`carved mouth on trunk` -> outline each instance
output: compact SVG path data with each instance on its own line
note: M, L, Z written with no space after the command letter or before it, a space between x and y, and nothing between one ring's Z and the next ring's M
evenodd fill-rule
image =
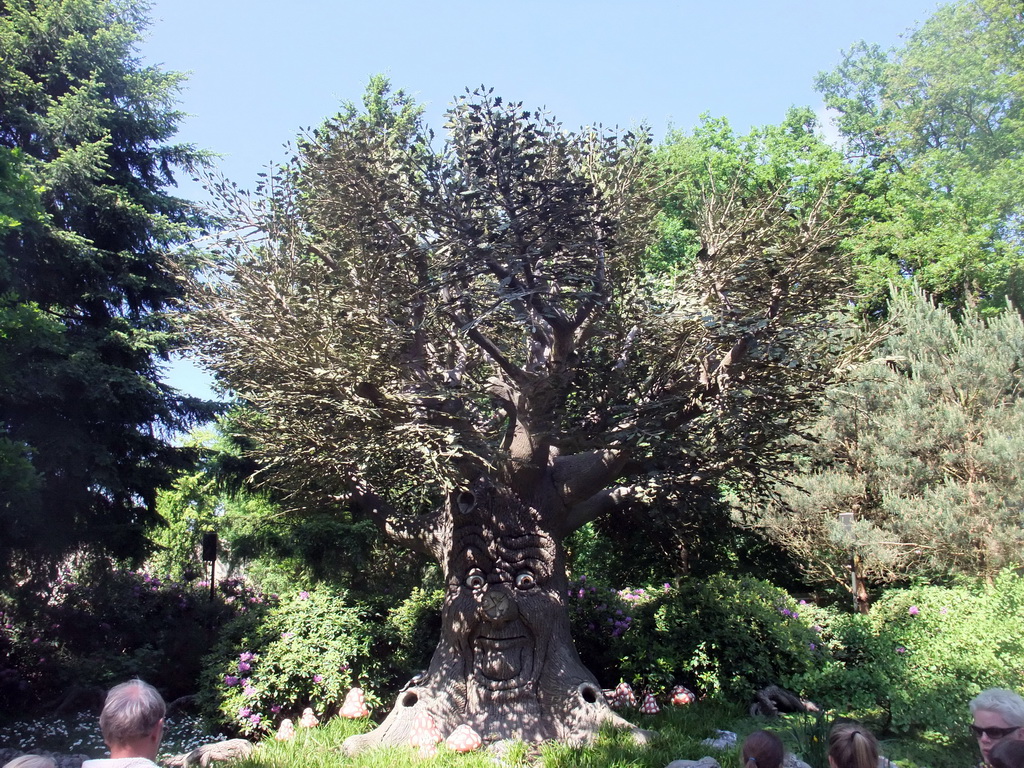
M493 691L505 691L522 687L532 679L533 673L535 641L532 635L520 619L500 627L485 627L472 639L473 661L473 673L482 686Z

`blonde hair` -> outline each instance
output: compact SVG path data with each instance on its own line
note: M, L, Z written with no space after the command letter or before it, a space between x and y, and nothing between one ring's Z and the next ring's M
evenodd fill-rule
M829 756L835 764L835 768L877 768L879 755L877 740L871 732L858 723L839 723L831 729L829 740Z

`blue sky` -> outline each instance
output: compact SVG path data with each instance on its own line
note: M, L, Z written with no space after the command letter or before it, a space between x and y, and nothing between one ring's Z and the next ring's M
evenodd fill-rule
M547 109L570 128L596 123L627 128L646 121L659 141L670 127L690 129L704 112L728 118L737 130L780 121L790 105L821 107L812 83L816 73L833 68L849 45L861 39L887 47L900 45L902 34L934 13L937 0L734 0L724 3L657 0L523 0L508 2L436 0L432 3L389 0L293 0L289 3L258 0L153 0L149 37L140 50L144 62L189 73L179 104L186 114L178 138L219 154L219 171L244 187L251 187L263 166L286 158L284 145L301 130L335 113L342 102L359 100L370 76L381 72L427 107L427 122L440 134L444 108L466 88L486 84L505 98ZM184 361L170 368L167 380L189 393L210 396L209 379ZM183 181L182 194L200 198L201 189Z

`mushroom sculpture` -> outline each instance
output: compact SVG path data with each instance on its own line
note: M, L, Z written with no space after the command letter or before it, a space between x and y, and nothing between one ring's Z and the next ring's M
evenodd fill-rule
M671 703L676 706L684 706L694 702L697 699L694 693L682 685L677 685L672 689L671 696Z
M462 724L455 729L446 741L446 745L455 752L464 753L470 752L479 748L482 744L482 738L475 730L468 725Z
M365 695L361 688L355 687L349 691L340 710L339 714L343 717L355 719L369 716L370 713L365 702Z
M636 697L630 685L624 681L619 683L615 690L615 696L618 701L619 706L636 707Z
M419 749L421 757L430 757L437 753L437 744L442 741L442 737L433 717L428 712L418 712L414 718L410 736L410 744Z
M640 712L646 714L655 714L659 712L660 708L653 693L648 693L644 698L643 702L639 709Z
M276 740L281 741L291 741L295 736L295 729L292 720L285 718L281 723L275 736Z

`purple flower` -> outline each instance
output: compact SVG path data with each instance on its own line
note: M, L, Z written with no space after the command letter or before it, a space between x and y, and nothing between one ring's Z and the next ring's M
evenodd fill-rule
M670 592L671 588L671 587L670 583L666 582L663 585L663 591L666 593Z
M288 640L294 637L294 633L290 632L282 632L281 635L281 639L284 640Z
M898 654L903 654L907 653L907 649L906 648L902 646L898 646L894 651Z
M316 673L313 677L313 681L316 683L320 683L324 680L323 679L322 675Z
M308 600L309 598L309 592L304 590L299 593L299 599L302 600Z
M238 664L238 671L241 673L249 672L251 670L251 666L248 662L244 661L240 661Z
M229 687L233 687L239 684L239 678L235 676L229 675L224 675L224 684Z
M909 615L914 616L918 614L919 612L919 608L915 605L913 605L909 607L908 612Z
M945 615L948 613L948 609L946 607L942 607L940 611L940 614Z
M250 718L249 717L250 722L254 725L258 725L260 723L261 717L259 714L252 714Z
M247 651L240 654L239 658L241 662L250 662L254 660L254 654Z
M584 589L580 589L577 596L582 599L585 595L585 591Z
M246 697L252 697L257 695L257 690L253 687L249 686L244 688L243 693Z
M250 708L246 707L240 707L238 711L239 717L246 718L250 716L251 712Z
M272 705L270 709L272 713L276 714L280 713L281 709L281 705L277 704L273 705Z

